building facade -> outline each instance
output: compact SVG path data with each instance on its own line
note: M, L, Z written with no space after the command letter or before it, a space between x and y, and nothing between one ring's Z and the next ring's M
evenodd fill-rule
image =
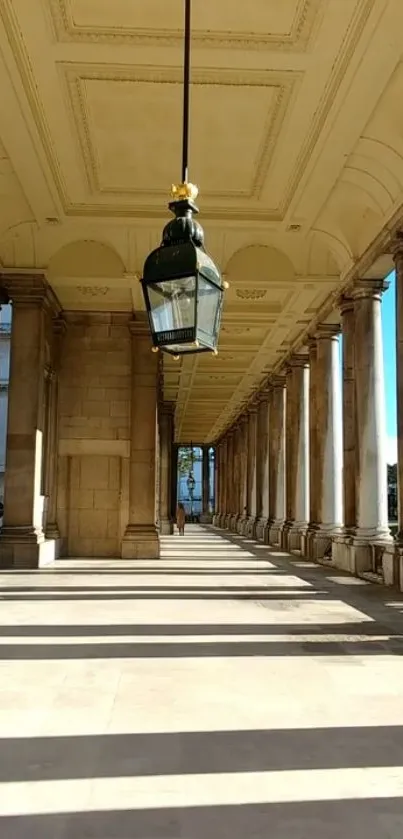
M153 353L139 280L148 254L159 245L169 215L167 194L180 162L183 61L183 5L150 2L95 4L33 0L29 3L3 2L0 33L0 81L3 108L0 129L1 206L0 213L0 299L12 302L3 526L0 541L0 565L34 568L59 556L158 557L160 534L171 533L177 487L176 447L196 441L205 449L215 446L216 523L358 573L381 567L385 581L399 583L403 530L403 127L398 106L403 88L402 6L400 0L320 0L254 3L247 21L243 4L200 3L193 34L195 60L192 81L192 179L198 183L206 246L225 277L226 290L218 355L167 357ZM398 531L394 542L388 529L380 306L386 278L395 266L397 274ZM340 372L338 335L343 334L343 368Z

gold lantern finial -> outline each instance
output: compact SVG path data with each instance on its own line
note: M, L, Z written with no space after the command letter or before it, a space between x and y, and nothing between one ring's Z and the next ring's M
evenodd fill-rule
M197 198L199 191L197 186L190 183L185 182L178 185L172 185L171 190L171 196L174 201L190 200L194 202Z

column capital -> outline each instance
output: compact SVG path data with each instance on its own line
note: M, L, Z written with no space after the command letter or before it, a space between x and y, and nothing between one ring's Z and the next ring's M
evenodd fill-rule
M4 273L0 275L1 286L5 291L14 305L23 307L32 306L42 306L49 309L54 316L59 315L62 309L61 305L55 293L48 283L44 273Z
M350 292L350 294L354 301L362 299L381 299L383 293L388 289L390 284L386 280L381 278L382 279L361 279L356 281Z
M342 316L345 314L354 310L354 299L351 295L351 293L345 293L340 297L339 302L339 306L340 312Z
M322 323L317 325L315 333L315 341L326 340L332 340L336 338L340 335L341 331L341 327L339 323L335 323L329 324Z
M257 400L257 407L259 410L259 407L263 404L267 404L269 400L272 388L268 386L264 386L266 387L258 393L256 398Z
M159 406L159 407L161 415L173 417L175 413L175 407L176 407L174 402L162 401L161 402Z
M296 353L291 356L288 360L288 365L287 363L288 368L298 368L305 367L309 365L309 357L308 353L299 352L301 353Z
M403 230L398 230L390 246L390 252L392 253L396 267L403 268Z
M283 374L278 374L271 376L269 381L270 383L271 389L281 389L285 388L286 384L286 375L285 373Z

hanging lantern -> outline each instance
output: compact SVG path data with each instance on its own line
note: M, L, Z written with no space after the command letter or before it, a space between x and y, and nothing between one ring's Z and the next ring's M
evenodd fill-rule
M142 283L142 287L154 347L177 357L186 354L210 351L216 354L220 328L223 294L228 284L223 281L219 270L204 249L204 231L194 217L199 212L195 202L199 189L188 181L189 90L190 86L190 14L191 0L185 0L185 43L182 183L172 188L172 200L168 206L175 217L164 228L161 245L149 255L145 262Z

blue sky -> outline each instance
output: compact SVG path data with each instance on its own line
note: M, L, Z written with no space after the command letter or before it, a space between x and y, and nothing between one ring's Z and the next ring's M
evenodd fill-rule
M388 463L395 463L397 459L397 438L396 395L396 355L395 332L395 274L393 273L388 278L390 285L388 291L384 293L382 300L383 347L384 353L385 385L386 418L387 426L387 457Z

